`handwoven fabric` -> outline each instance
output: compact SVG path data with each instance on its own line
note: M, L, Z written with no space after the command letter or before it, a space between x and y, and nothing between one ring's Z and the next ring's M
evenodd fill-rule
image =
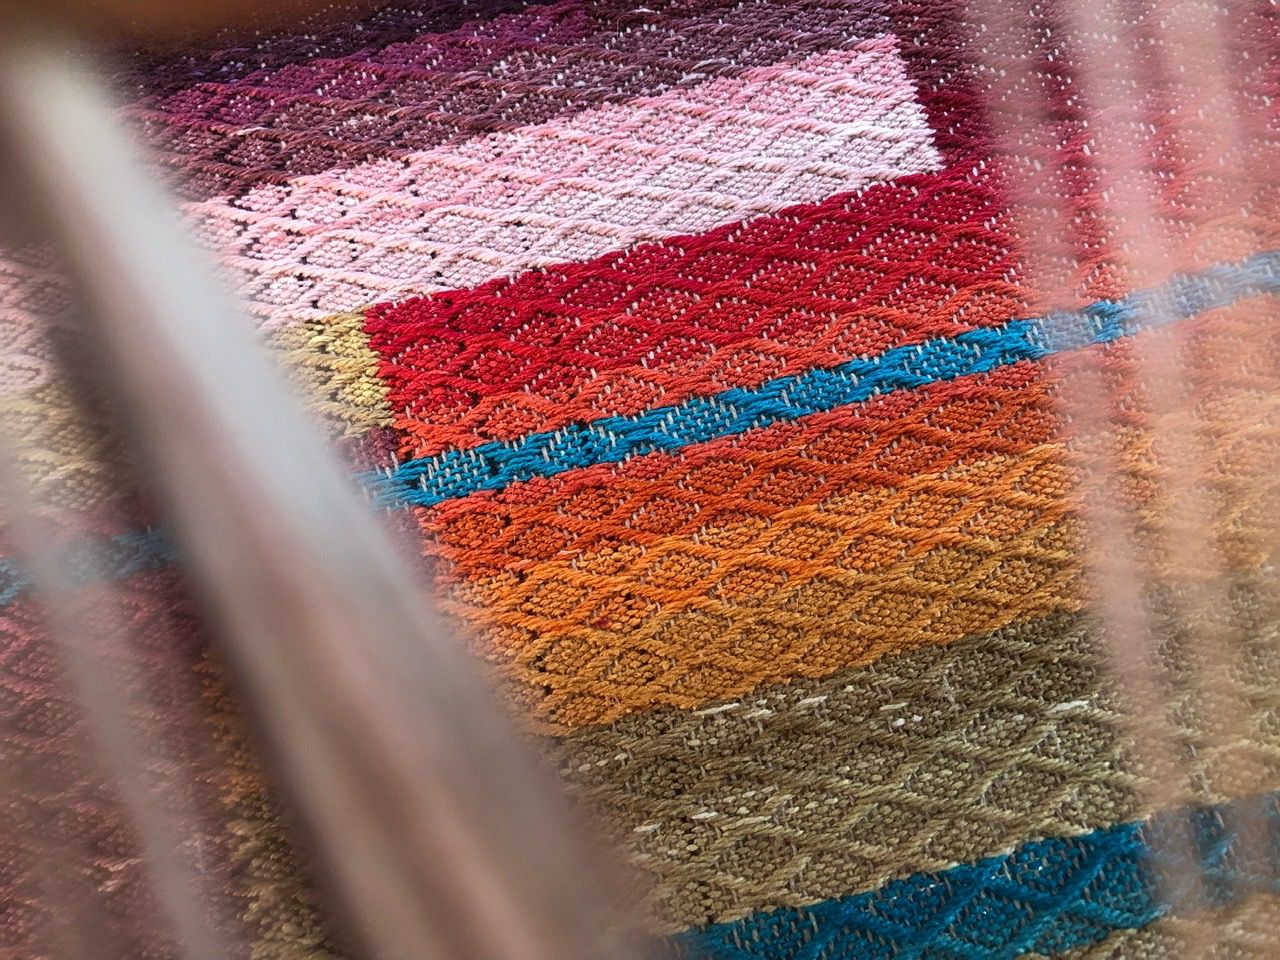
M426 559L421 574L512 710L639 881L643 932L672 957L753 960L864 958L1178 957L1200 922L1214 924L1214 956L1268 956L1280 888L1280 607L1270 567L1280 452L1280 225L1274 176L1224 184L1213 145L1181 136L1190 120L1158 88L1134 94L1159 150L1151 163L1165 185L1153 213L1175 256L1158 270L1138 261L1110 225L1054 4L1027 4L1035 41L1004 62L978 59L972 17L950 0L491 0L384 9L359 21L122 62L123 111L285 371L371 501ZM73 537L72 575L144 638L136 668L173 704L195 699L206 714L156 712L166 745L210 790L193 840L210 865L211 913L254 960L345 957L288 835L162 530L155 528L106 413L71 398L50 345L70 304L53 260L16 250L3 265L3 414L38 499ZM68 814L52 816L93 857L89 880L107 918L140 956L169 956L173 945L136 922L149 910L144 867L110 791L67 745L81 735L21 562L0 559L0 702L10 754L50 764ZM1139 705L1109 667L1115 629L1091 607L1085 469L1100 450L1115 456L1138 547L1160 577L1147 600L1168 682L1162 708L1186 783L1162 796L1127 718ZM1007 68L1053 78L1059 203L1073 214L1044 269L1032 270L1025 189L1044 157L1005 138L992 114L993 75ZM1234 33L1269 56L1234 59L1231 76L1262 119L1244 141L1252 171L1280 161L1276 8L1263 1L1234 5ZM1219 577L1210 613L1188 601L1210 580L1196 557L1170 549L1181 464L1158 439L1194 435L1206 453L1197 468ZM43 957L39 857L6 841L0 857L0 948L15 957ZM1136 372L1148 345L1176 348L1193 406L1165 410ZM1190 835L1196 891L1160 883L1161 836ZM1061 397L1080 376L1100 379L1100 418L1074 416ZM1241 857L1237 822L1261 823L1261 857ZM1225 669L1203 639L1228 635L1237 666ZM42 830L46 816L13 802L9 820ZM1158 16L1134 12L1136 33L1159 35Z

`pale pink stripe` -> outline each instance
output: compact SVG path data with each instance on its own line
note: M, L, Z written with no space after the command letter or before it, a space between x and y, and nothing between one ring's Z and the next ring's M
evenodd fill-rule
M662 95L594 109L561 119L392 160L380 160L260 188L234 201L224 198L186 206L189 213L235 274L242 294L266 323L277 324L440 289L466 287L542 265L587 259L661 237L689 234L941 165L927 122L891 37L881 37L793 64L766 67Z

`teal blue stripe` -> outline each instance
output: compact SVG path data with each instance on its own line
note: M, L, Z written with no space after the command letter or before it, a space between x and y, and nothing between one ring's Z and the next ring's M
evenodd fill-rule
M529 436L510 443L494 443L409 461L388 472L369 471L356 477L385 506L430 505L483 490L496 490L525 479L550 476L593 463L613 463L656 450L673 451L694 444L866 400L876 395L987 372L1000 366L1108 342L1255 296L1280 292L1280 250L1170 280L1158 289L1138 292L1119 301L1099 301L1080 311L1060 312L893 349L869 358L857 358L835 368L781 378L752 389L736 389L627 417L612 417ZM161 532L116 536L103 545L78 547L71 559L78 569L96 571L89 579L119 578L169 562L174 553ZM14 561L0 559L0 607L21 594L28 586L25 575Z
M738 388L625 417L614 416L529 435L512 442L495 442L408 461L388 472L368 472L360 478L384 506L425 506L539 477L548 477L589 465L614 463L655 451L670 451L870 399L881 394L987 372L1005 365L1108 342L1260 294L1280 292L1280 252L1267 252L1241 262L1175 278L1159 288L1116 301L1101 301L1081 310L1025 319L891 349L873 357L853 359L839 366L776 379L755 388Z
M1211 808L1169 812L1144 823L1126 823L1077 837L1033 840L1007 854L933 873L912 875L873 891L798 908L781 909L678 935L663 951L680 960L1009 960L1028 953L1055 954L1100 942L1115 931L1141 928L1164 916L1228 904L1253 893L1280 893L1280 811L1275 794ZM1250 813L1262 817L1269 848L1241 864L1233 826ZM1175 863L1168 852L1174 831L1190 839L1193 860ZM1203 883L1157 884L1157 874Z
M82 541L69 548L60 560L73 583L82 584L127 577L139 572L163 568L176 560L176 555L167 537L158 528L118 535L101 541ZM0 606L7 605L31 587L30 580L25 570L13 559L0 559Z

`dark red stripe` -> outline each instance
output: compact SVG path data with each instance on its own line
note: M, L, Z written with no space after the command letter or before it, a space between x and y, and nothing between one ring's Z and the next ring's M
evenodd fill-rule
M454 429L465 422L476 440L485 439L486 401L509 396L516 405L533 396L564 400L563 418L591 418L568 404L594 382L619 370L639 381L662 373L662 403L756 381L760 373L744 362L724 363L735 344L758 343L769 376L882 351L889 347L1008 319L1017 306L1008 277L1012 270L998 196L987 177L971 178L968 167L915 176L693 237L677 237L594 260L371 309L366 320L372 346L386 359L380 371L389 388L390 405L421 451L437 443L463 443ZM973 298L1001 300L1003 307L974 306ZM541 421L535 429L551 429L560 424Z

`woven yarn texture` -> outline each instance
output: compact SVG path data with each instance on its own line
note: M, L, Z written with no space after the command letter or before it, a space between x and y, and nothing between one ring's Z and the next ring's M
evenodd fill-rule
M1148 149L1141 172L1161 183L1150 214L1171 255L1156 268L1133 253L1109 213L1115 196L1095 164L1096 134L1075 92L1089 83L1054 0L1013 2L1027 40L980 57L974 14L953 0L429 0L352 20L116 62L123 113L292 384L376 509L422 557L421 578L580 806L620 850L656 954L687 960L1181 958L1207 922L1213 958L1272 957L1280 894L1280 601L1273 564L1280 504L1280 9L1266 0L1202 6L1231 20L1230 75L1247 115L1234 176L1193 111L1158 85L1129 92ZM197 769L202 792L192 844L208 864L211 913L250 960L338 960L347 956L295 849L217 658L107 413L78 399L56 370L58 324L74 310L56 261L41 250L7 250L0 262L0 410L40 504L74 540L72 575L142 637L132 669L149 683L169 759ZM139 958L173 957L175 946L140 922L155 905L118 799L76 748L83 727L48 640L48 619L17 557L0 562L0 753L40 764L57 783L63 814L6 799L5 822L74 836L104 920ZM1164 791L1131 721L1147 707L1114 671L1115 630L1092 604L1090 509L1123 518L1152 578L1143 599L1161 666L1158 708L1182 779ZM41 855L0 835L0 957L45 958ZM999 83L1025 73L1050 89L1049 143L1001 129ZM1069 213L1050 250L1033 255L1037 170L1057 170L1052 203ZM1144 349L1176 350L1187 403L1171 409L1142 374ZM1179 525L1189 466L1159 438L1194 436L1201 531ZM1158 71L1164 25L1136 4L1134 64ZM1189 837L1196 884L1161 882L1162 837ZM1106 495L1086 492L1089 466L1107 456L1120 478ZM1083 378L1097 385L1089 412L1068 401ZM1195 535L1198 557L1167 545ZM1257 823L1244 857L1238 823Z

